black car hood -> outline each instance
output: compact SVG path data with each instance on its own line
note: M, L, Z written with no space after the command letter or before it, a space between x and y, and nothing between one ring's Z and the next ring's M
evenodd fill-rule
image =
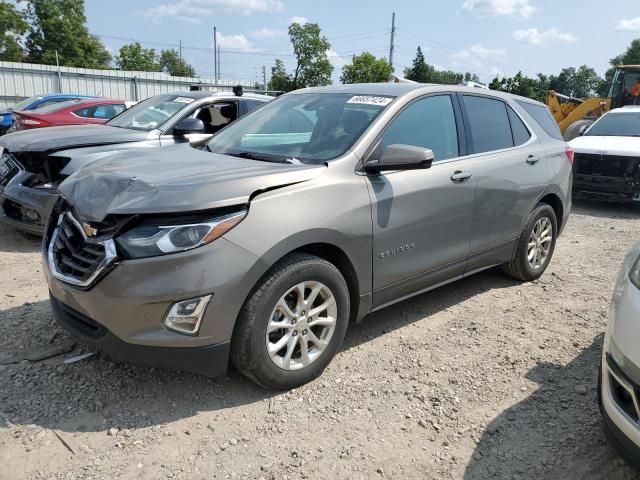
M326 169L325 165L284 164L244 159L197 150L187 145L178 145L159 149L123 152L98 161L85 168L80 169L61 184L59 192L72 205L85 220L98 222L103 221L107 215L148 214L191 212L235 205L247 204L254 193L309 180Z
M148 138L150 132L100 125L83 125L81 126L68 126L41 128L16 132L0 137L0 145L11 152L51 152L71 148L143 141Z

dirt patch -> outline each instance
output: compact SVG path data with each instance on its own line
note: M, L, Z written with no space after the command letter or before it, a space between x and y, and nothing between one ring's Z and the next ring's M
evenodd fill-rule
M279 479L283 478L514 479L632 479L637 477L611 451L603 439L596 401L596 377L611 290L624 253L640 238L640 208L588 203L577 204L547 273L539 281L521 285L492 270L378 312L350 329L342 351L319 380L294 391L276 394L263 391L233 372L219 383L196 375L114 363L102 354L74 364L64 364L61 356L39 361L0 366L0 479L232 478ZM0 359L28 350L65 343L71 340L53 323L40 266L39 242L0 226ZM67 357L83 352L81 344Z

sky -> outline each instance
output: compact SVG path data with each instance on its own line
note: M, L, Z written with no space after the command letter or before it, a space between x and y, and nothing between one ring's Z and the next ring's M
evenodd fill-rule
M564 0L257 0L85 0L89 30L98 35L114 55L125 42L138 41L145 47L158 49L177 48L181 40L183 57L205 78L213 76L213 26L217 27L221 56L221 76L226 79L262 81L262 66L266 66L267 76L276 58L281 58L291 70L294 62L286 27L293 21L318 23L331 45L328 55L335 68L333 77L337 82L342 67L355 54L366 51L388 59L392 12L396 13L395 49L393 63L397 75L412 63L417 47L421 46L428 62L439 68L477 73L482 81L487 82L497 75L513 76L518 70L531 77L538 73L556 74L564 67L587 64L603 75L610 59L623 51L634 38L640 38L640 6L638 0L610 0L605 2Z

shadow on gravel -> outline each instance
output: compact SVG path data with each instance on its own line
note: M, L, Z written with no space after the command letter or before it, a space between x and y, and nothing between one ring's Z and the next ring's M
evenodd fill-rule
M38 252L41 248L41 238L39 237L23 233L16 230L11 226L0 223L0 252L15 253L33 253Z
M9 424L34 424L67 432L86 431L103 431L111 427L132 428L157 425L192 416L201 411L223 411L228 408L264 401L275 395L256 386L232 370L227 378L217 381L197 375L115 362L100 354L76 364L64 365L60 356L43 361L0 367L0 427ZM490 289L511 287L516 283L496 272L489 271L416 297L371 315L360 324L351 326L342 349L347 350L386 333L424 319L440 311ZM52 320L48 301L25 305L0 312L0 356L45 345L67 342L70 338ZM80 344L72 354L80 353L84 347Z
M601 218L612 218L631 219L640 218L640 202L620 203L592 200L578 199L574 199L573 203L572 212L573 213Z
M636 479L640 477L625 465L609 447L602 432L601 419L597 403L597 377L603 338L602 334L596 337L592 344L566 365L543 363L530 370L525 377L539 384L539 388L529 397L503 412L489 424L482 436L464 476L465 480L500 479L603 479ZM586 387L586 395L577 392L582 386Z

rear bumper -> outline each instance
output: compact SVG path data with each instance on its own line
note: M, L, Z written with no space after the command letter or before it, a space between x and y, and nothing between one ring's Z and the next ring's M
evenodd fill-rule
M150 346L131 344L120 339L109 331L106 327L76 311L59 301L55 297L50 296L53 314L56 321L60 326L77 338L96 347L100 351L119 361L180 370L201 374L210 377L221 377L227 372L230 345L229 341L211 345L195 347L172 347Z

